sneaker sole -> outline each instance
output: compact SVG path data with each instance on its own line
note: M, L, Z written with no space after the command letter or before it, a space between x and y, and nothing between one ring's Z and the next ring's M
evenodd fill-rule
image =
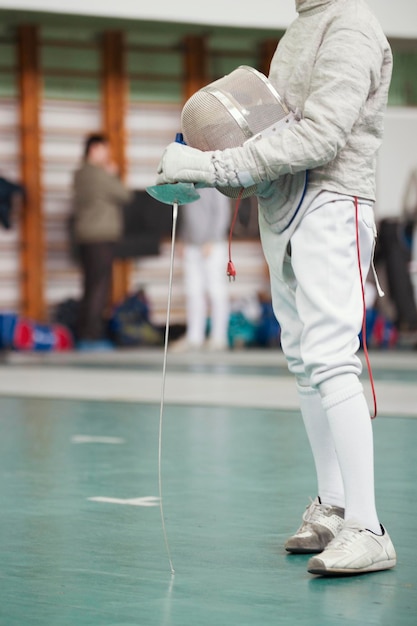
M309 566L307 571L312 574L326 576L332 576L355 575L391 569L396 566L396 559L388 559L390 560L381 561L360 569L356 568L326 568L323 562L321 566L318 562L310 567Z

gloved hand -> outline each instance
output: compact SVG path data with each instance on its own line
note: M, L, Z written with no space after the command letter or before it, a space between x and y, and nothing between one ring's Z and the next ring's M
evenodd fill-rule
M208 151L206 152L175 142L167 146L158 167L157 184L174 183L179 182L198 183L202 183L206 186L214 186L216 181L213 159L213 152Z

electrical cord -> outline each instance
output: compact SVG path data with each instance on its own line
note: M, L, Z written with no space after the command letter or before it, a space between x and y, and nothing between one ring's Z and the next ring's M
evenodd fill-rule
M241 201L244 188L241 188L236 200L233 216L229 232L228 243L228 260L227 269L226 273L229 278L229 281L234 281L236 277L236 270L233 262L231 256L232 256L231 251L233 234L234 228L236 223Z

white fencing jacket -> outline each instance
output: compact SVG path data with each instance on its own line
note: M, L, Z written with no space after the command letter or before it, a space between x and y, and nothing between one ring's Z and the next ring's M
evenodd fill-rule
M213 153L216 176L216 185L257 184L260 209L265 219L274 231L281 232L291 223L296 223L294 216L304 179L304 171L309 170L307 201L323 190L375 200L375 177L377 152L382 141L384 120L392 69L392 56L389 44L377 20L363 0L295 0L299 16L289 27L279 44L271 64L269 78L290 109L301 113L301 120L279 133L241 147Z

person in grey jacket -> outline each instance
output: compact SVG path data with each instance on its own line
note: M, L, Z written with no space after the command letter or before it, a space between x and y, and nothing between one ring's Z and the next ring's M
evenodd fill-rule
M386 529L380 523L375 505L372 422L359 377L362 369L357 353L363 314L363 283L371 265L376 232L373 212L377 152L383 136L383 122L392 70L392 52L380 26L364 0L295 0L298 16L281 39L271 64L269 79L299 121L276 134L227 150L204 152L177 143L167 146L158 169L157 183L192 182L210 186L257 187L261 240L270 271L274 311L281 326L281 343L291 372L295 374L302 415L314 458L318 484L318 497L306 508L300 528L284 545L290 553L318 553L308 561L308 571L321 576L371 572L395 567L396 553ZM304 172L308 171L308 184L301 206L295 202Z
M80 262L83 275L83 292L78 323L78 345L80 349L97 349L109 347L103 327L103 313L109 303L112 269L116 245L122 235L123 227L121 207L131 199L131 193L116 175L116 168L112 161L107 136L100 134L93 134L88 137L85 144L84 160L82 166L75 172L73 189L74 237L79 249Z

